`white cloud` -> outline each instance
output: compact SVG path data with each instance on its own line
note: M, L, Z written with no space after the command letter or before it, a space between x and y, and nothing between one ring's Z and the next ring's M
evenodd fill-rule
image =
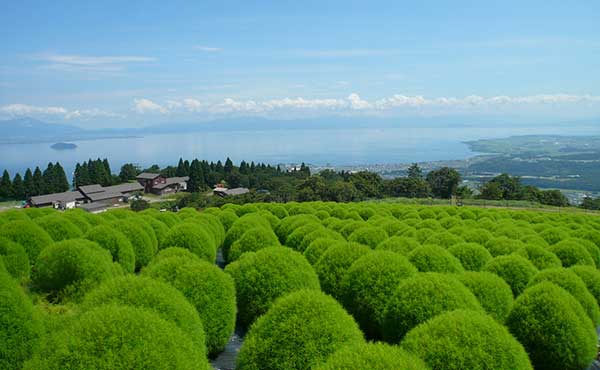
M10 116L16 116L39 115L64 115L68 113L66 109L62 107L55 107L49 106L45 107L41 107L23 104L11 104L4 106L0 107L0 113Z
M195 48L193 49L199 50L205 52L214 53L223 51L223 49L222 48L199 45L197 45L193 47Z
M156 61L156 58L143 56L87 56L68 54L39 54L33 56L33 59L48 63L42 68L63 71L105 72L110 73L124 71L126 64L137 63L147 63Z
M139 114L154 113L159 113L164 114L168 113L168 110L162 106L148 99L143 98L139 99L134 99L134 106L133 110Z
M110 112L94 108L95 109L86 109L70 111L65 115L65 119L69 120L74 119L80 119L103 118L124 118L123 115Z

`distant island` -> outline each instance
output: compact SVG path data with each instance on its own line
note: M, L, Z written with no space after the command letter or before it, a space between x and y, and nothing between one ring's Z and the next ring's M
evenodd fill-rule
M77 147L77 145L72 143L68 143L61 142L51 145L52 150L53 149L58 150L69 150L76 149Z

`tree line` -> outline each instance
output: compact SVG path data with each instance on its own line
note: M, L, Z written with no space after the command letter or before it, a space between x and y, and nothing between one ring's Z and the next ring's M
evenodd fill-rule
M65 171L59 162L53 163L49 163L46 169L43 172L38 166L32 171L29 167L25 172L23 176L17 172L12 180L8 171L4 169L0 183L0 199L5 200L15 199L20 200L33 196L52 193L64 192L69 190L69 183Z

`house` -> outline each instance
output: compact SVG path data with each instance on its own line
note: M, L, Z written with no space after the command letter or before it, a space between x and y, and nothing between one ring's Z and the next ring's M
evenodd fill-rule
M186 176L182 177L172 177L168 178L157 173L141 173L135 178L143 188L144 192L159 195L174 193L187 190L187 183L190 178Z
M213 194L216 195L223 197L230 196L235 196L244 194L249 193L249 189L240 187L238 188L229 189L221 187L216 187L218 188L213 189Z
M78 205L77 204L85 199L81 192L77 191L68 191L66 192L58 193L36 196L31 197L28 202L31 206L36 207L51 207L62 210L74 208Z
M79 191L85 198L85 203L101 202L107 205L116 205L124 201L129 196L134 193L141 192L143 191L143 187L138 183L125 183L117 185L104 187L97 184L77 187Z

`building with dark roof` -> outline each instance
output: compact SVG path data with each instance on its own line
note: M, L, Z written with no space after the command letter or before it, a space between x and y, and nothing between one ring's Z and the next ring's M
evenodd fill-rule
M237 188L229 189L221 187L220 187L213 189L213 194L223 197L229 196L233 196L242 195L248 193L249 193L249 189L241 187Z
M187 182L189 181L189 177L172 177L168 178L157 173L142 173L135 178L143 188L144 192L159 195L174 193L187 190Z
M68 191L66 192L58 193L36 196L30 198L28 203L32 206L37 207L51 207L59 209L66 209L75 208L77 205L77 203L82 201L86 198L81 192L77 191Z

